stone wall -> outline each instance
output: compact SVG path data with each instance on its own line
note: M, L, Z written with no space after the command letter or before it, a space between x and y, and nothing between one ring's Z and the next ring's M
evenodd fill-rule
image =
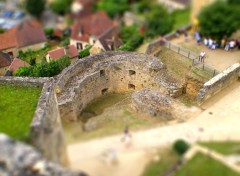
M45 156L52 161L64 164L67 164L66 152L65 148L63 132L62 126L57 103L56 96L54 92L54 82L53 78L38 78L16 77L0 77L0 83L12 84L24 86L41 86L42 90L34 116L31 125L31 135L34 146Z
M40 153L33 148L24 144L15 141L9 138L5 135L4 134L0 134L0 174L2 176L88 176L84 173L71 171L55 163L50 162L43 157ZM44 143L48 146L50 144Z
M238 79L240 75L239 76L240 68L240 64L238 63L236 63L226 69L222 72L217 75L204 84L203 87L199 92L197 98L197 102L200 104L207 100L209 98L216 94L226 87L230 84Z
M123 93L146 88L153 88L165 94L170 94L174 96L173 92L178 93L176 89L182 90L175 84L175 80L168 75L166 67L159 59L142 54L126 52L107 52L109 53L104 53L83 59L76 62L75 64L64 70L57 81L58 101L60 110L61 118L73 121L75 121L85 107L93 100L107 93Z

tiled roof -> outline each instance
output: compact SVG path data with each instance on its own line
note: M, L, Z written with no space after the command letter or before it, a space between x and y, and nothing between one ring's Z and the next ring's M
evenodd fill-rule
M117 28L115 27L113 27L107 31L101 36L100 35L99 40L106 51L110 51L112 49L108 46L113 44L114 48L118 48L122 43L122 42L119 37L118 34Z
M90 36L93 36L98 37L102 35L107 30L111 28L115 25L113 21L107 16L105 12L101 11L98 11L97 13L87 16L84 18L79 19L72 27L72 29L71 38L77 40L84 41L88 42ZM82 31L82 35L79 35L79 32Z
M48 53L52 60L53 59L59 59L64 56L66 55L65 52L65 48L58 48L60 49L56 49L48 52ZM75 46L73 45L69 45L68 47L69 57L72 58L78 57L79 54Z
M6 67L11 65L12 60L9 54L4 53L0 51L0 69L2 67Z
M19 68L25 66L30 66L28 63L20 59L16 58L15 57L11 64L9 68L9 70L13 73Z
M35 20L31 20L29 21L25 21L15 26L4 33L2 34L0 34L0 50L14 47L19 48L35 44L43 42L46 42L47 39L46 38L43 30L40 24L40 23Z

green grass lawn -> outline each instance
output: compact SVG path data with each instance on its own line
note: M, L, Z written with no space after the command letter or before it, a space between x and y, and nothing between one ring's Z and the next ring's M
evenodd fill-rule
M41 87L26 87L16 86L12 85L0 84L0 131L1 133L5 133L12 137L13 138L19 140L28 140L29 138L29 126L32 120L37 104L41 91Z
M178 161L179 157L179 156L174 150L170 149L161 149L159 153L160 159L159 161L155 162L154 161L150 163L149 163L144 172L142 175L143 176L162 176Z
M215 150L215 151L225 155L238 154L240 154L240 142L203 142L199 144L205 147L208 147L210 149Z
M223 164L211 158L200 153L197 153L196 155L185 164L184 164L180 170L178 170L174 176L239 176L239 174L238 174Z
M180 28L187 25L188 23L189 25L190 19L190 8L186 8L188 9L180 10L176 10L171 14L174 16L175 22L173 27L173 31L175 31Z

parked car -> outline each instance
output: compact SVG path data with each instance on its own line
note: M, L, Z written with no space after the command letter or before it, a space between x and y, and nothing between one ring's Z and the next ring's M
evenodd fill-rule
M3 12L2 17L5 18L11 18L13 14L13 12L8 10L7 10Z
M4 29L9 29L16 25L18 23L14 21L8 21L10 22L6 22L2 27Z
M6 20L2 18L0 18L0 27L5 24Z
M13 19L20 19L24 17L25 15L25 13L20 11L18 11L13 14Z

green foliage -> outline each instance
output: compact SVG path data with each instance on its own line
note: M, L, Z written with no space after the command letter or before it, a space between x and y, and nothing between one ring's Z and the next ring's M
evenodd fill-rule
M50 36L53 34L54 30L53 28L45 28L44 31L45 35L49 37Z
M53 60L49 62L44 62L34 65L36 66L25 67L21 67L15 72L14 76L23 76L40 77L51 77L56 75L60 73L63 69L67 67L71 64L70 60L68 56L65 56L58 60Z
M97 5L97 9L102 10L104 10L109 16L113 18L114 17L118 15L122 15L124 12L125 11L129 9L130 8L128 2L128 0L100 0Z
M45 0L25 0L25 5L27 13L28 12L32 15L36 17L40 17L43 11L44 11L45 5Z
M141 1L137 3L137 12L140 13L149 12L153 6L153 5L150 1L146 0L141 0Z
M173 30L175 30L175 31L180 28L189 24L190 22L190 8L186 8L186 9L179 10L175 10L172 12L173 18L174 16L174 21Z
M54 0L50 5L50 7L56 14L63 15L70 12L71 8L71 3L72 5L73 0Z
M2 28L0 28L0 34L4 33L6 31Z
M25 142L25 139L30 138L29 134L30 124L32 120L41 91L41 88L37 87L25 86L19 86L8 84L0 84L0 110L1 108L0 117L0 133L4 133L17 140L24 140Z
M228 36L228 37L238 29L240 28L240 16L239 5L232 5L225 2L216 2L207 7L202 10L199 16L200 30L200 32L202 35L211 37L215 39L220 39L224 37L224 36Z
M174 19L168 12L166 8L160 5L156 5L152 7L152 8L148 15L147 13L146 20L147 25L146 36L149 37L153 37L157 35L162 35L166 34L172 30L173 26Z
M61 42L61 46L68 46L70 44L70 40L69 37L64 37Z
M189 148L189 144L183 140L179 139L181 140L177 140L174 144L173 147L176 152L180 155L183 155Z
M29 64L32 66L36 64L36 58L30 58L30 60Z
M122 27L120 32L120 36L123 41L124 44L118 48L118 50L125 51L134 51L137 47L143 43L144 39L144 37L139 33L138 29L139 28L135 25L131 26L128 26Z
M239 5L240 4L240 0L227 0L228 3L231 4Z
M82 58L86 57L90 55L90 50L92 47L93 46L88 46L88 47L79 52L79 57Z

